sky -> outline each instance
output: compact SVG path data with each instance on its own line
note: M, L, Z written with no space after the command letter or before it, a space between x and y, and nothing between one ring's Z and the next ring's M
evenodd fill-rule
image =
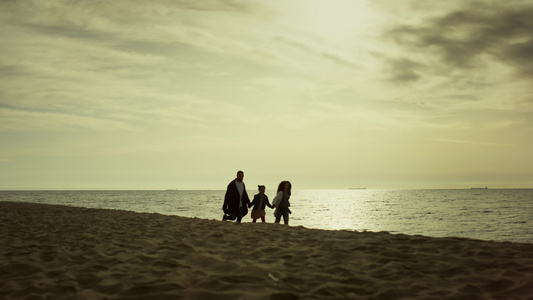
M337 189L365 187L371 189L460 188L480 187L499 188L533 188L533 0L496 1L280 0L201 0L110 1L0 0L0 190L127 189L224 189L241 169L249 190L262 183L273 191L281 180L291 180L294 189Z

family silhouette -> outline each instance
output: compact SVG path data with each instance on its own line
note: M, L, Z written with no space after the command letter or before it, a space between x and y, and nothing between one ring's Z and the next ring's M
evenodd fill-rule
M265 216L266 216L265 208L268 207L274 209L275 223L279 223L282 217L284 221L287 226L289 222L290 206L290 200L292 186L289 181L282 181L278 186L277 193L270 205L268 197L265 193L266 189L265 185L258 185L258 194L254 195L253 201L251 201L247 193L245 185L243 181L244 175L244 171L238 171L236 178L229 183L227 187L222 208L224 213L223 220L234 220L241 223L243 217L247 215L249 207L252 209L250 214L254 224L260 218L263 223L266 222Z

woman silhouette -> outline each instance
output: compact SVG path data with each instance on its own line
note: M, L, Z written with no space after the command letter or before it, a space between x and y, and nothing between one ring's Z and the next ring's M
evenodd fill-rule
M282 216L283 217L285 226L289 224L289 215L290 211L289 209L290 205L289 198L290 200L292 186L289 181L282 181L278 187L277 194L273 200L273 205L276 209L274 215L276 218L275 223L279 223Z

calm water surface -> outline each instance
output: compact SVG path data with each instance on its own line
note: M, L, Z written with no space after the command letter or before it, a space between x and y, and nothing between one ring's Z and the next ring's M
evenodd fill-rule
M362 231L387 231L392 233L417 234L436 237L446 237L453 236L489 240L533 243L533 189L493 190L295 190L291 198L291 206L290 225L333 230L342 229ZM0 201L15 201L66 205L93 208L118 209L208 219L221 219L224 191L173 191L0 191ZM273 222L272 210L267 209L267 222ZM242 220L246 223L251 221L249 215ZM275 196L267 191L270 200ZM250 197L256 192L248 190Z

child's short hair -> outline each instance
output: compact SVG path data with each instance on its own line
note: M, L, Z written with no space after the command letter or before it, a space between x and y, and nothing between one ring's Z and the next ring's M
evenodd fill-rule
M265 186L263 185L258 185L258 190L262 189L260 188L265 188Z

